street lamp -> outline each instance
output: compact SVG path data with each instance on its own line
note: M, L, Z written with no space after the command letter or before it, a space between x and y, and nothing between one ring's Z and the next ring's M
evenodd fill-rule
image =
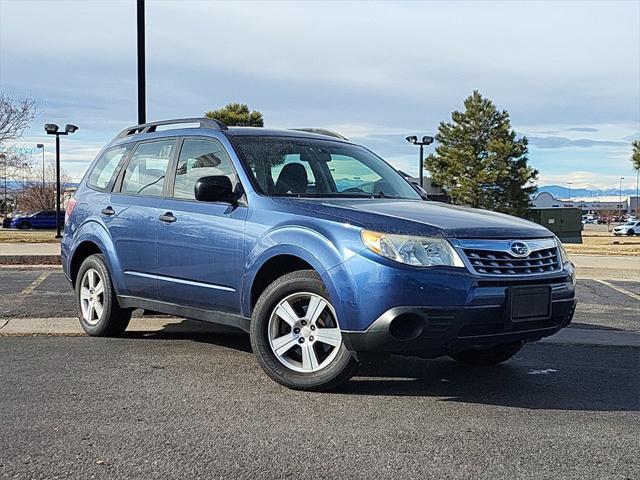
M4 196L3 211L6 216L7 208L7 163L8 161L6 155L2 153L0 153L0 158L4 160Z
M619 216L621 216L622 210L622 181L626 178L624 177L620 177L619 196Z
M423 136L421 141L418 141L418 137L414 135L406 137L406 141L414 145L419 145L419 184L421 188L424 188L423 181L423 167L423 146L428 145L433 144L434 138L430 136Z
M59 131L59 125L49 123L44 125L44 128L47 134L56 136L56 238L61 238L60 211L61 184L60 183L60 135L67 135L78 130L77 126L70 124L66 124L64 132Z
M42 149L42 187L44 190L45 186L45 153L44 144L38 144L35 146L39 149Z

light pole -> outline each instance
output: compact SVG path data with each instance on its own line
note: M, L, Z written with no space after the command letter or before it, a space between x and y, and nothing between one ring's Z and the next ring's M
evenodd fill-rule
M626 178L624 177L620 177L619 196L619 216L621 216L622 212L622 181Z
M56 238L61 238L60 211L61 184L60 183L60 135L67 135L75 132L78 128L77 126L70 124L66 124L64 132L60 132L57 124L45 124L44 128L47 134L56 136Z
M423 169L424 171L423 160L423 146L433 144L434 138L430 136L423 136L421 141L418 141L418 137L414 135L415 136L407 136L405 140L414 145L419 145L419 184L421 188L424 188L424 178Z
M44 144L37 144L36 146L37 148L42 150L42 187L44 190L45 186L45 153Z
M146 121L146 86L145 63L145 5L144 0L137 0L137 63L138 97L138 123L143 125Z
M0 159L1 157L4 161L4 189L3 212L6 216L7 208L7 163L8 161L6 155L2 153L0 153Z

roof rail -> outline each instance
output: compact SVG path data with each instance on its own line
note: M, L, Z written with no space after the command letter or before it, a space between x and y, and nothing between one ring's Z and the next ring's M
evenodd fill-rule
M319 128L295 128L291 130L300 131L309 133L313 133L321 135L329 136L349 141L348 139L342 135L336 132L330 130Z
M158 126L192 123L196 123L199 124L199 128L209 128L221 131L222 130L227 130L228 128L224 123L218 120L210 118L183 118L181 119L175 119L152 122L136 125L128 127L119 133L115 138L120 138L135 134L155 132Z

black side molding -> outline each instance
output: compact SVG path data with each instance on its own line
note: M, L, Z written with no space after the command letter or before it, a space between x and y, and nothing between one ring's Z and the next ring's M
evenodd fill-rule
M213 311L179 305L171 303L152 300L139 297L118 295L117 299L122 308L137 308L154 311L170 315L234 327L249 333L251 319L240 315L223 312Z

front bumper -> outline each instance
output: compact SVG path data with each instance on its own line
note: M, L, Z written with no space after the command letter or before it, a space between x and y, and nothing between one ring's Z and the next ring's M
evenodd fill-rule
M354 272L367 270L366 287L357 289L358 297L353 303L356 307L340 317L351 322L342 322L344 345L353 352L385 352L432 357L446 355L471 348L479 348L519 341L534 341L553 334L570 323L575 311L575 274L572 264L565 264L562 270L552 274L514 278L483 278L458 269L445 271L434 269L423 271L400 269L365 261L361 256L355 269L355 263L346 262ZM524 321L512 321L509 300L510 288L524 286L544 286L550 289L550 311L543 317L528 318Z
M554 334L571 322L575 311L576 301L574 296L568 298L558 298L552 302L551 314L548 318L530 319L525 322L512 322L507 313L506 301L498 305L474 307L450 308L443 307L433 308L420 306L391 308L380 317L365 331L343 331L343 339L347 348L352 351L361 352L384 352L431 357L446 355L471 348L484 348L499 344L520 341L535 341Z

